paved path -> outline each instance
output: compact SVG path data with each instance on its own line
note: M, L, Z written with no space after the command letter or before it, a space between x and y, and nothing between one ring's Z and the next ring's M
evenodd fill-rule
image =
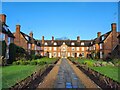
M64 58L62 60L61 58L58 62L50 72L45 78L39 85L38 88L99 88L95 83L80 70L71 62L68 60Z
M84 88L84 86L76 75L72 68L68 62L67 59L63 58L58 72L57 79L55 83L54 88Z

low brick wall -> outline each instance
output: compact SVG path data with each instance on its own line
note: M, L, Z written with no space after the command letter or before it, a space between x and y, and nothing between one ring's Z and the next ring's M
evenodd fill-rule
M120 88L120 83L111 79L112 78L107 77L104 75L90 68L85 65L80 65L80 64L73 61L71 62L74 64L76 64L79 69L83 72L91 79L99 86L103 89L110 88L115 90L119 90Z

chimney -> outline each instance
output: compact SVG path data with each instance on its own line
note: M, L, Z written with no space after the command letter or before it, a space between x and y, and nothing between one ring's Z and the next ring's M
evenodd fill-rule
M42 36L42 44L44 44L44 36Z
M20 28L21 26L20 25L16 25L16 33L20 33Z
M101 32L98 32L97 35L97 37L100 37L101 36Z
M54 36L52 36L52 41L54 41Z
M80 36L77 36L77 42L80 42Z
M111 26L112 31L116 31L116 23L112 23Z
M6 23L6 15L4 14L0 14L0 20L2 23Z
M33 38L33 33L32 30L29 34L30 37Z

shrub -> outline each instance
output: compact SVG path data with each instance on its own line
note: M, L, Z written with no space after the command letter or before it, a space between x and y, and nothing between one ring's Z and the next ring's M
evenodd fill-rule
M44 61L43 61L37 62L38 65L44 65L48 63Z
M32 60L30 63L30 65L37 65L37 61L36 60Z
M16 61L11 64L15 65L19 65L21 63L18 61Z

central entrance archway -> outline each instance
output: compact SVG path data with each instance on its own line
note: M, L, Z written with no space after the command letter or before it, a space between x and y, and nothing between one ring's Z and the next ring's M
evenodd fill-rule
M67 46L64 41L63 44L61 46L61 58L67 58Z

